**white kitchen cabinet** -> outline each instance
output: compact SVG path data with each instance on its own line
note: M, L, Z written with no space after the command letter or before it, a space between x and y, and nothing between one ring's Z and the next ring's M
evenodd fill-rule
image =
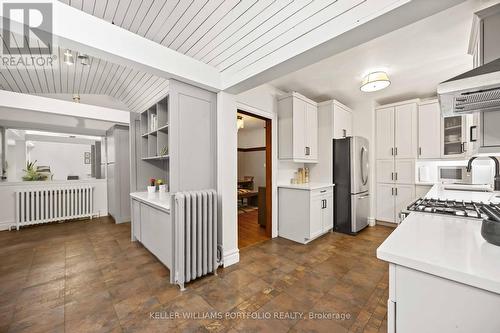
M385 222L395 223L394 193L394 184L377 184L376 203L376 208L377 220Z
M397 223L401 222L399 216L401 211L406 209L409 204L415 200L416 193L415 192L415 185L387 184L377 184L377 193L376 204L377 220L382 222Z
M131 200L131 211L132 217L131 215L132 231L132 240L136 240L141 241L141 230L140 226L141 216L141 203L135 200Z
M376 109L376 153L377 159L391 159L389 158L403 159L416 158L417 152L417 140L418 136L417 129L417 123L418 119L417 112L417 101L409 101L381 107Z
M338 139L350 136L352 136L352 111L348 108L337 101L333 101L332 106L333 104L333 138Z
M394 117L395 117L394 130L395 134L394 139L394 146L395 144L394 153L396 159L403 159L416 158L417 152L417 127L418 129L417 120L417 103L408 103L410 104L399 105L395 106Z
M376 165L376 179L377 183L409 184L415 184L415 159L402 160L388 159L383 160L377 160Z
M418 158L425 159L439 159L441 156L440 144L441 140L441 112L438 100L433 100L431 101L427 101L419 104L418 111Z
M278 233L280 237L286 238L300 243L305 244L333 229L333 186L322 186L313 188L306 185L289 185L287 186L280 186L278 192L278 214L279 220Z
M376 110L376 153L377 159L392 159L394 156L395 135L394 130L394 110L393 106L388 108L382 108Z
M395 219L399 224L400 220L400 216L401 211L406 210L409 204L411 204L416 198L416 194L415 185L396 185L394 194L395 202L395 209L394 213L395 215Z
M384 159L382 160L377 160L376 165L376 179L377 183L393 183L394 181L395 163L394 159Z
M132 198L131 203L132 213L131 211L132 221L132 241L138 240L167 267L172 268L173 243L172 230L172 223L169 211L151 205L139 200Z
M333 167L333 139L342 139L345 135L349 136L352 135L352 111L346 106L336 100L330 100L318 104L318 140L317 159L318 163L310 165L310 178L311 182L322 183L333 183L333 177L332 173Z
M281 97L278 101L278 134L279 138L278 147L279 159L299 162L316 163L318 158L318 126L317 103L297 93L292 93Z
M465 115L463 116L455 116L442 118L441 122L442 126L441 147L441 158L456 158L465 157L467 153L467 116Z
M416 164L414 159L404 160L399 160L395 160L394 179L395 183L400 184L415 184L415 164Z
M500 324L500 319L497 314L500 304L500 296L496 293L461 283L419 270L390 263L389 268L389 304L387 320L388 324L388 332L420 333L425 332L443 332L466 333L472 332L493 333L499 332Z

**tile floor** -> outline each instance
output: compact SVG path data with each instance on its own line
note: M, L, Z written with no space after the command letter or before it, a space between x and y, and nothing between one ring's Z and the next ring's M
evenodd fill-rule
M274 332L386 332L386 303L388 291L388 279L387 264L375 259L375 249L390 233L392 229L380 226L369 228L356 237L331 233L305 246L279 238L242 249L240 263L219 271L217 276L212 275L187 285L188 290L182 293L168 282L168 270L139 244L130 242L130 224L115 225L108 217L91 220L32 227L16 232L0 232L0 332ZM280 319L273 317L282 313L301 312L307 319L289 317ZM318 316L343 316L335 318L316 320L308 319L309 313ZM270 319L262 320L241 318L242 313L262 318L271 315ZM194 313L199 317L190 321L183 317ZM227 313L234 317L225 319Z

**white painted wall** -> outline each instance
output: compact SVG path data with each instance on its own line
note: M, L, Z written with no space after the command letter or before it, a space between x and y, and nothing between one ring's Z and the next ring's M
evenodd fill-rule
M245 148L264 147L266 144L266 135L264 126L266 122L262 121L262 128L243 128L238 131L238 148Z
M33 147L28 149L28 156L30 161L37 161L37 166L50 166L51 172L53 175L53 180L66 180L68 175L76 175L83 179L89 178L91 171L91 164L84 164L84 152L91 152L91 147L87 144L78 144L54 142L32 141Z

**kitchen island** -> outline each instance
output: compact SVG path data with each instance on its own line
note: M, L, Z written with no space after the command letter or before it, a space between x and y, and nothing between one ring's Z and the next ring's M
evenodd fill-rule
M409 333L414 332L488 332L495 333L500 332L500 317L498 313L500 306L500 247L487 243L481 236L481 219L467 218L419 212L412 212L383 243L377 250L377 257L389 263L388 331ZM475 192L468 194L461 191L446 191L436 188L427 195L456 200L465 200L463 196L467 196L486 202L485 198L496 200L497 193L481 193Z

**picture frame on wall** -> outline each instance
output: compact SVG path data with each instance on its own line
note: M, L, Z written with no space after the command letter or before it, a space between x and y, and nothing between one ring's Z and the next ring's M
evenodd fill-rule
M84 152L84 164L91 164L91 153L89 152Z

